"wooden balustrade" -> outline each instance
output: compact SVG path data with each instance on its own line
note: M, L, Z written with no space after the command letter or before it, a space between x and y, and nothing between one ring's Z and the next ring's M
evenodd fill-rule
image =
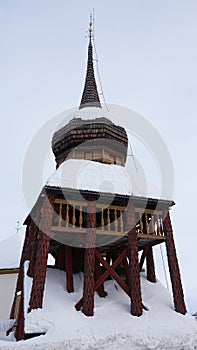
M52 230L56 231L69 232L77 231L78 232L86 232L87 203L84 202L70 201L69 202L63 199L56 199L54 209L53 221L52 226ZM127 234L126 228L125 207L117 206L112 205L106 208L102 204L97 204L96 223L97 233L111 234L118 235L123 235ZM136 224L136 231L139 236L155 236L159 238L164 238L163 224L162 217L164 212L156 210L151 210L140 208L135 208Z

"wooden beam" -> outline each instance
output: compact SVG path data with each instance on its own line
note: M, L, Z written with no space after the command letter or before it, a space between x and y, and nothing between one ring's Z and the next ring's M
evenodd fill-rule
M98 251L99 250L95 249L95 254L97 258L103 265L103 266L108 270L104 272L102 276L100 276L98 280L95 282L94 287L94 291L96 291L104 282L111 274L118 283L120 278L114 270L120 263L127 253L127 249L124 250L116 260L111 267L106 260L104 260L102 256ZM77 303L75 306L75 307L78 312L81 308L83 304L83 298L81 298ZM125 291L128 295L129 291L128 286L124 283L123 288L125 288ZM122 279L121 282L123 282Z
M184 299L183 289L182 287L181 278L178 261L176 253L175 242L174 244L173 232L169 212L165 212L164 215L163 222L164 230L166 237L166 246L168 261L169 270L171 279L173 295L174 303L175 310L180 313L184 315L187 311L186 312L186 307Z
M130 281L129 280L130 276L129 271L129 265L127 259L127 255L124 259L123 257L123 261L122 261L124 268L125 275L128 286L130 285Z
M94 316L94 283L95 261L95 252L96 230L96 202L93 196L88 199L87 216L87 229L86 246L84 260L84 277L83 300L83 305L82 312L87 316Z
M35 271L33 279L30 299L29 306L29 311L33 309L42 308L43 302L44 291L46 274L48 254L50 242L50 238L51 226L53 214L54 195L50 192L46 193L43 201L43 205L41 209L41 216L38 235L39 235L38 245L37 250L35 265Z
M131 295L130 293L131 301L131 314L135 316L141 316L142 314L142 300L141 295L140 276L138 256L138 244L136 228L135 209L132 201L130 198L127 208L127 219L128 241L129 264L130 275L129 282L130 282L130 286Z
M100 262L97 257L95 260L95 281L99 279L102 275L101 266L100 267ZM97 291L100 297L105 297L107 294L104 289L104 284L102 283L97 289Z
M15 274L19 273L19 268L15 268L11 269L7 268L9 269L0 269L0 275Z
M74 292L73 276L73 272L72 255L72 247L65 245L65 259L66 277L66 288L68 292L69 293Z
M143 265L148 252L148 247L146 247L145 250L144 248L140 259L139 268L140 273L142 270Z
M153 249L154 248L150 247L149 246L146 258L147 266L147 280L153 283L157 282L156 281L155 269L153 253Z
M117 282L125 292L128 296L130 296L130 292L129 288L126 284L120 277L116 272L115 269L122 261L124 257L125 257L127 253L127 249L125 249L118 257L111 266L106 262L100 253L96 250L95 252L96 256L102 264L106 269L106 271L95 284L95 289L99 287L96 286L98 286L105 281L107 277L111 275Z
M29 248L30 240L30 229L31 221L27 224L25 238L23 248L20 262L20 266L18 275L15 293L14 298L11 309L10 314L10 319L14 319L15 312L16 306L17 296L19 292L23 291L24 271L24 262L27 260L29 260L30 254ZM20 330L17 336L17 340L20 340L24 338L24 324L23 315L21 319L19 322L20 322L20 327L19 325ZM22 316L22 311L21 313L20 311L19 318L21 314Z

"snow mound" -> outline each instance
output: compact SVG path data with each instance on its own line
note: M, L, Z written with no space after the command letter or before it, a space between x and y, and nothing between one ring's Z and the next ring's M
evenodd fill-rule
M144 273L141 274L142 297L144 304L148 307L149 311L144 311L141 317L135 317L130 314L130 301L128 297L122 290L116 282L109 280L105 282L105 289L108 294L106 298L100 298L95 292L95 312L94 317L87 317L81 312L77 312L74 307L75 303L82 297L83 275L82 273L74 275L74 280L75 292L68 294L65 290L65 272L57 270L48 269L44 302L44 306L42 310L35 310L27 315L26 324L26 332L35 331L46 332L46 334L26 341L15 343L0 341L0 349L23 349L28 350L41 349L45 350L52 349L67 349L71 350L82 349L102 349L106 350L113 349L136 349L154 349L158 350L167 349L191 350L197 348L197 324L194 318L188 314L184 316L175 312L172 305L171 294L158 282L155 284L148 282Z

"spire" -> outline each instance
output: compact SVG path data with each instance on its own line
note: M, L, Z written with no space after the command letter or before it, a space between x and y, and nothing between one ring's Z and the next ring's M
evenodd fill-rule
M79 108L80 109L87 107L97 107L101 108L101 105L98 92L95 77L94 75L93 58L92 35L93 28L92 27L92 16L90 16L90 25L88 30L89 34L89 35L88 58L86 75L84 88L81 101Z

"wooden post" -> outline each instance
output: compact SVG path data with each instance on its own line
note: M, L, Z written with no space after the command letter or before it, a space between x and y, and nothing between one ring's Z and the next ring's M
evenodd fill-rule
M72 247L66 245L65 248L65 259L66 277L66 288L68 292L69 293L74 292L73 278L73 274L72 257Z
M41 214L40 225L38 235L38 244L35 265L35 269L36 273L34 274L32 287L29 306L29 311L33 309L42 308L44 291L48 255L48 251L50 243L50 235L53 212L54 195L50 192L46 192L41 210Z
M34 221L32 220L30 227L30 238L29 247L30 255L29 262L30 260L28 271L27 273L29 277L34 277L34 272L36 256L38 245L38 234L39 230ZM39 222L40 218L38 218L37 217L36 222Z
M148 250L146 258L147 272L147 280L153 283L157 282L156 281L155 268L154 262L153 251L152 247L149 247Z
M87 210L87 233L86 246L84 260L84 278L83 301L83 307L82 312L87 316L93 316L94 312L94 283L95 261L95 251L96 229L96 208L95 199L91 196L88 201Z
M148 252L148 247L146 247L145 249L144 247L140 260L139 266L139 270L141 273L143 266L144 262Z
M164 231L166 239L165 244L166 242L166 246L168 261L169 270L171 279L173 295L174 302L174 306L176 311L182 314L184 314L187 312L186 309L184 298L183 290L181 281L181 277L179 267L175 246L174 242L173 233L170 217L169 212L165 213L164 214L164 219L163 221Z
M127 220L128 242L129 264L130 275L129 282L130 282L131 304L131 314L135 316L141 316L142 314L142 300L141 296L140 275L138 257L138 245L136 227L135 213L135 209L133 205L133 203L130 198L128 205L127 206Z
M102 275L102 271L101 269L100 262L96 257L95 262L95 280L97 281ZM103 283L98 287L97 291L99 296L101 297L105 297L107 294L104 289L104 285Z
M13 332L17 341L24 339L24 334L25 336L24 329L24 283L22 282L21 288L21 290L16 293L15 302L13 310L13 319L15 319L16 323L12 329ZM24 265L21 272L23 282L24 278Z
M23 306L24 308L23 297L23 290L24 270L24 263L25 261L30 259L30 251L29 247L30 241L30 228L31 222L27 223L25 238L21 257L20 264L16 287L15 294L13 302L10 313L10 319L14 319L15 315L16 308L16 304L18 293L21 293L21 296L22 304L19 310L18 328L16 338L17 336L17 340L20 340L24 338L24 313Z

